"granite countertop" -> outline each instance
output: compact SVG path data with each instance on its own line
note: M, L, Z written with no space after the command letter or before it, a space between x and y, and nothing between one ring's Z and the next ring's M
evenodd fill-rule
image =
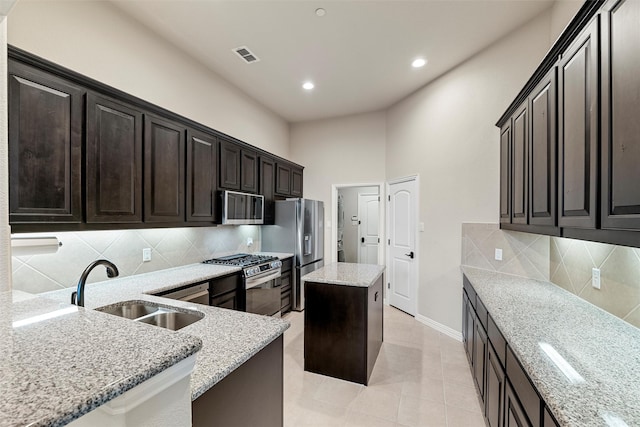
M640 426L640 330L593 305L550 283L462 266L462 271L472 284L478 295L560 425L565 426ZM574 375L566 374L552 361L543 348L549 348L545 343L552 347L575 371Z
M150 326L18 291L0 292L0 426L58 426L66 424L111 400L198 351L203 342L194 336L179 334L160 328L149 330Z
M196 399L231 372L282 334L289 326L289 322L280 319L175 300L149 295L169 290L185 285L240 271L241 268L206 264L192 264L186 266L88 284L85 295L85 307L95 308L128 300L143 300L202 312L206 317L174 333L183 336L191 336L199 338L203 344L197 355L196 364L191 379L192 400ZM42 295L63 302L68 301L73 288L51 292ZM143 325L150 328L149 333L161 329L151 325ZM117 318L111 315L99 313L102 317Z
M381 265L346 263L339 262L330 264L320 268L300 278L303 282L307 281L311 282L346 286L365 287L369 287L375 283L385 270L385 266Z

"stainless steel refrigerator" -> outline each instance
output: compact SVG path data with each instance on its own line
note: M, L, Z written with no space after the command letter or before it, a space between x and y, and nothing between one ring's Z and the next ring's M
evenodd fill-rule
M324 244L324 205L322 201L303 199L290 199L283 201L276 201L275 206L275 225L262 226L262 251L294 253L293 263L294 265L292 291L292 309L299 311L304 310L304 289L301 285L301 277L323 266Z

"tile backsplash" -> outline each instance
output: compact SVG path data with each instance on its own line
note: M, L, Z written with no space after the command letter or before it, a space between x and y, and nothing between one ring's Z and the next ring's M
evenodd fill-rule
M635 326L640 328L640 249L594 242L552 237L551 241L550 254L550 281L589 302L603 309ZM592 268L600 268L601 288L597 289L592 287Z
M500 230L498 224L463 223L462 228L462 264L483 269L497 271L535 279L548 281L568 291L635 326L640 328L640 249L608 244ZM601 289L592 288L592 268L600 268ZM494 256L495 248L502 248L503 261L495 261Z
M256 252L260 250L260 227L252 226L221 226L219 227L202 227L159 229L103 231L69 232L38 234L21 234L16 237L43 236L56 236L63 245L53 254L12 257L13 289L34 293L39 293L74 286L87 265L97 259L104 258L113 262L118 268L121 276L129 276L198 262L210 258L236 252ZM97 268L89 277L88 282L108 280L103 268ZM151 248L153 254L150 262L142 262L142 248ZM247 245L248 237L253 240L252 246Z
M549 280L549 237L526 233L500 230L498 224L472 223L462 223L462 265L501 272L541 280ZM502 249L502 261L495 259L495 248Z

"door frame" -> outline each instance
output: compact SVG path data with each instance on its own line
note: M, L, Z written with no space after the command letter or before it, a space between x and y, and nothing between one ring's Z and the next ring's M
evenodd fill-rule
M338 193L339 189L358 187L377 187L381 202L379 204L379 234L381 243L378 247L378 263L381 264L382 260L386 260L386 255L384 242L386 238L386 219L384 206L385 206L384 200L386 200L386 187L384 182L376 182L372 183L337 184L332 184L331 197L332 204L331 213L331 262L337 262L337 228L338 220L337 209Z
M415 265L417 282L415 288L413 297L415 305L415 313L414 317L418 316L418 301L420 277L420 262L419 264L420 254L420 231L422 227L419 215L420 209L420 179L419 174L415 174L390 180L386 182L385 191L387 195L384 201L386 217L386 229L391 230L389 209L390 205L388 198L391 194L390 185L411 181L415 181L416 188L415 201L415 207L416 229L414 230L415 252L415 257L418 262L413 263L414 267ZM389 302L390 281L387 273L386 276L387 282L384 286L384 301L388 306ZM391 266L390 251L386 251L386 266ZM384 246L389 246L388 240Z

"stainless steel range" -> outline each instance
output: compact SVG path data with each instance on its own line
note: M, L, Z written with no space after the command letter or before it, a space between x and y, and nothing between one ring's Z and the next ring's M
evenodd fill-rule
M271 316L280 316L281 297L280 292L280 282L278 279L281 274L281 262L277 257L264 255L246 254L237 254L208 260L203 263L241 267L244 284L245 294L245 304L247 312Z

